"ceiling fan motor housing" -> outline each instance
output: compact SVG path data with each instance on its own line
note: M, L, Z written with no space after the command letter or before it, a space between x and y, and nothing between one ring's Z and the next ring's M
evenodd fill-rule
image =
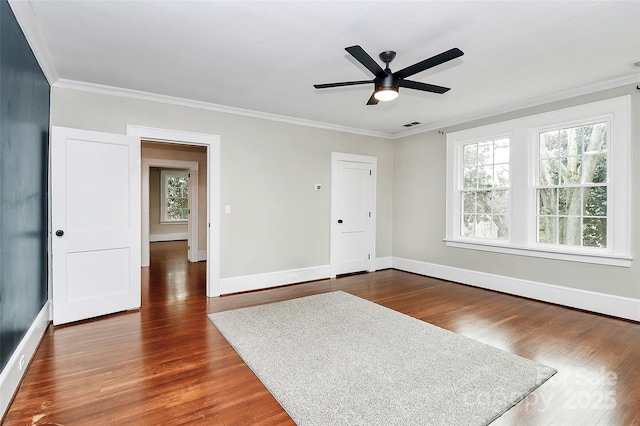
M392 73L387 73L384 77L380 78L379 77L375 79L375 91L385 89L389 89L393 90L398 91L399 87L399 78L395 77Z

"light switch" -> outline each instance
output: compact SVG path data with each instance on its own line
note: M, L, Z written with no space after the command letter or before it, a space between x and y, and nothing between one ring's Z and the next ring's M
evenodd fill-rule
M230 214L231 212L231 206L229 205L225 205L225 214Z

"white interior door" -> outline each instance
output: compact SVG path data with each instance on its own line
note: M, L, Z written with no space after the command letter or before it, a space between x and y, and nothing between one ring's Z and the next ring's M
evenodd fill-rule
M374 263L375 257L375 216L376 170L377 159L374 157L350 154L332 153L332 195L331 256L331 276L347 273L362 271L375 271Z
M140 307L140 220L140 141L138 137L102 133L54 126L52 130L51 151L51 192L53 324L62 324Z

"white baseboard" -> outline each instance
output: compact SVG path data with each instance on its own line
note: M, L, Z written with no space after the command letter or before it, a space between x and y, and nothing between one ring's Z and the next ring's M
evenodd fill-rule
M242 276L221 279L220 284L221 294L225 294L262 289L279 286L316 280L329 278L330 270L329 264L315 267L305 268L267 273Z
M207 250L199 250L198 253L198 261L206 261L207 259Z
M404 271L447 280L455 282L547 302L636 321L640 321L640 299L631 298L542 283L463 269L407 259L394 257L392 261L393 268Z
M170 233L166 234L149 234L149 242L175 241L184 240L188 240L188 233Z
M330 278L330 265L324 265L315 267L305 268L242 276L221 279L220 284L221 294L227 294L248 291L263 289L279 286L305 282ZM375 270L387 269L392 268L393 257L375 258ZM206 261L206 251L200 251L200 258Z
M50 302L47 301L37 316L28 330L25 336L21 341L5 367L0 374L0 420L4 416L14 395L17 390L29 364L34 355L42 337L50 323L51 318L50 307Z

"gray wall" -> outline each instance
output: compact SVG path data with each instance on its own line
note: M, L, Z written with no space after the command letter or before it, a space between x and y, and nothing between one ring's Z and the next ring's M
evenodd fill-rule
M47 211L49 86L24 37L7 2L0 0L0 370L4 367L47 300Z
M325 265L329 265L331 151L377 156L378 162L377 201L377 257L391 256L391 211L393 175L393 142L388 140L200 109L54 87L52 91L52 125L124 134L128 124L219 135L221 140L220 212L213 212L221 216L221 277L225 278ZM231 214L224 214L224 205L231 205ZM315 183L322 184L324 190L314 191Z
M633 298L640 298L640 264L636 259L630 268L598 265L545 259L447 247L444 242L446 214L446 145L445 136L435 131L408 137L394 142L393 228L393 255L398 257L532 281ZM640 92L633 85L501 115L444 129L446 133L512 119L614 97L630 94L632 99L631 123L632 175L631 254L637 257L640 240L640 227L636 226L640 213L640 177L640 118Z
M221 136L221 267L223 278L325 265L329 264L330 156L332 151L372 155L378 157L377 228L377 257L392 256L520 279L640 299L640 269L636 260L631 268L587 264L468 250L446 247L442 240L445 233L445 137L434 131L392 141L188 107L53 87L51 124L124 134L127 124L216 134ZM639 148L639 95L634 85L514 112L445 129L449 132L627 94L632 94L632 151ZM640 214L640 185L632 185L632 219ZM637 226L632 226L632 255L636 253L640 237ZM640 158L634 156L632 182L638 181ZM314 183L321 183L325 189L318 192L313 190ZM231 215L224 214L224 205L231 205Z

